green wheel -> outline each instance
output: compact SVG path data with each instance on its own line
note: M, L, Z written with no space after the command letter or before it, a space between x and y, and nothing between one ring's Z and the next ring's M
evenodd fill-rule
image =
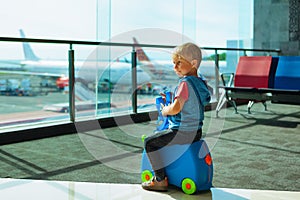
M196 189L196 185L195 183L192 179L188 178L185 178L182 182L181 187L184 193L189 194L189 195L195 193L197 188Z
M142 182L146 182L150 180L151 180L151 179L153 176L152 172L149 170L144 170L141 175L141 178Z
M145 134L141 136L141 139L143 143L144 141L145 140L147 136Z

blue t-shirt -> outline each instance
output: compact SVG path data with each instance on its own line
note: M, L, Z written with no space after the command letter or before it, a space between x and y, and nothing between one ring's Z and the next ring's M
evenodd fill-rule
M189 76L179 79L179 86L181 82L184 81L188 84L188 99L186 100L182 109L178 114L168 116L169 124L169 128L174 130L185 131L196 131L202 128L203 124L204 116L204 106L208 104L211 98L209 91L205 82L199 77ZM173 96L173 100L176 95L177 90L178 90L178 85L174 90Z

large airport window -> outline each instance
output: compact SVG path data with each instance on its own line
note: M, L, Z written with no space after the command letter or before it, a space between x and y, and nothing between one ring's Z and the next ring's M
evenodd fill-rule
M68 95L66 94L65 87L68 83L68 80L66 76L68 73L68 60L68 52L66 46L60 45L39 44L25 43L18 43L15 48L23 48L25 59L10 59L4 58L1 62L0 85L1 112L0 116L1 120L0 127L11 127L15 128L22 125L30 123L38 123L62 120L68 120L67 110L59 112L52 112L56 104L67 104L68 100ZM44 60L39 54L42 50L48 52L48 60ZM12 43L7 43L7 51L10 51ZM60 57L65 59L58 60L52 55L60 55ZM41 51L34 51L38 49Z
M130 0L126 1L108 0L76 1L69 0L63 1L56 0L39 2L34 0L23 1L19 0L5 1L2 7L1 24L7 24L0 32L1 37L17 37L64 40L124 43L135 44L134 48L130 46L104 46L79 44L73 45L63 44L31 42L8 42L0 41L0 101L0 131L10 128L15 128L30 124L61 123L70 122L69 60L68 53L71 48L74 52L74 71L75 75L74 84L74 101L75 121L87 118L96 118L111 117L117 115L127 115L133 113L132 100L133 91L137 91L137 112L151 111L155 110L155 98L159 93L173 89L177 82L171 59L172 46L190 41L197 43L201 47L252 47L252 8L253 0L240 1L236 0L228 0L226 4L217 0L168 0L164 1ZM216 52L212 50L203 50L203 60L200 73L206 77L214 95L217 94L216 88L215 57ZM244 52L224 51L218 51L220 70L234 71L238 58ZM132 88L132 52L137 52L136 88ZM139 44L168 45L164 47L139 46Z

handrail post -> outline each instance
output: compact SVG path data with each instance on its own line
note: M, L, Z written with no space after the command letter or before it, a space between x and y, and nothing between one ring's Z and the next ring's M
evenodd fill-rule
M133 47L131 55L132 65L132 109L134 114L138 113L137 112L137 72L136 68L137 64L137 55L135 49L135 47Z
M71 122L75 122L75 89L74 91L75 85L75 81L74 64L74 50L72 48L72 44L70 44L69 55L69 112L70 120Z
M219 101L219 87L218 89L219 85L219 55L217 51L217 49L215 49L215 79L216 77L215 86L216 96L216 100Z

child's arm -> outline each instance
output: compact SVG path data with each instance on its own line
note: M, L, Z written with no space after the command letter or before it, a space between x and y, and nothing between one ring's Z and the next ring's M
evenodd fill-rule
M167 106L161 105L162 106L162 110L161 112L163 116L171 115L175 115L179 113L182 109L185 102L185 100L183 98L179 97L177 97L172 104L171 104Z
M183 83L182 81L178 87L177 91L175 95L175 99L174 99L173 103L167 106L163 106L162 104L162 115L164 116L171 115L175 115L179 113L182 109L186 100L188 99L188 86L186 82L184 80Z

